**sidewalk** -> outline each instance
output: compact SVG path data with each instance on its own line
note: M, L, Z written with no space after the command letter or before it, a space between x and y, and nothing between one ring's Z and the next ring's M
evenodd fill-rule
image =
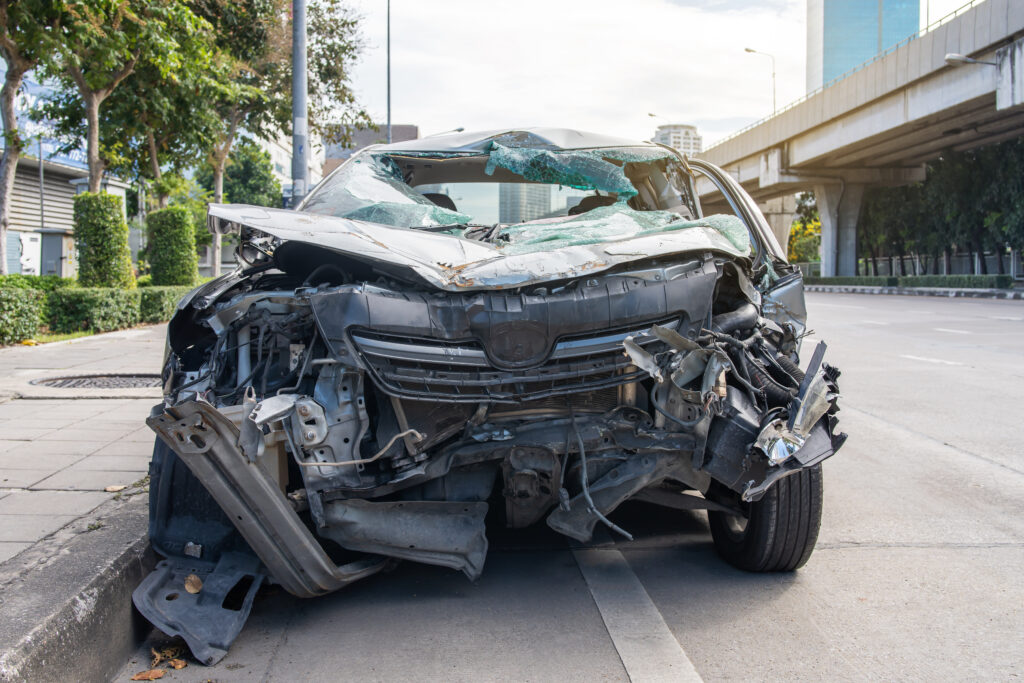
M131 632L130 577L144 572L140 562L146 548L146 476L155 436L143 422L162 395L158 387L126 388L124 376L107 388L80 388L81 379L50 386L33 381L89 375L150 375L148 383L155 384L164 349L164 324L33 347L0 348L0 623L0 680L58 678L61 645L80 658L82 654L74 637L100 638L90 646L101 651L114 644L105 637L131 637ZM103 632L114 627L124 632L122 636ZM100 595L107 595L110 604L101 604Z

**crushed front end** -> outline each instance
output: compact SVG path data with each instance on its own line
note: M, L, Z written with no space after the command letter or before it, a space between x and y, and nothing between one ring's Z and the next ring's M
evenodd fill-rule
M453 279L444 287L413 277L407 261L366 263L315 244L252 235L247 243L258 255L250 266L207 284L184 301L169 328L169 347L163 372L165 399L147 421L159 437L151 470L151 540L164 560L136 591L135 604L162 631L184 637L200 662L218 662L242 627L261 582L272 581L300 598L325 594L405 560L456 568L475 580L485 567L487 513L515 529L542 522L566 536L586 542L600 523L628 537L608 516L625 500L638 499L669 507L710 510L726 559L749 570L787 570L805 562L815 538L784 557L755 556L762 543L730 520L757 520L760 501L790 476L809 476L846 438L835 430L838 371L824 363L820 343L803 371L797 354L805 330L801 278L714 249L669 249L665 256L626 255L589 273L542 275L542 264L513 286L488 286L468 277L470 269L442 262L436 271ZM193 574L202 587L197 593L183 588Z

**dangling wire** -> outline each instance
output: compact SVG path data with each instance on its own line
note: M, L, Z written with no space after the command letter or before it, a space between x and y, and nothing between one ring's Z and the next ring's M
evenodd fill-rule
M581 472L580 476L582 492L585 500L588 506L588 511L595 515L599 520L612 530L617 532L629 540L633 541L633 536L612 522L603 514L597 509L592 498L589 490L589 486L586 455L583 441L575 421L574 409L570 403L570 418L572 429L575 435L579 451Z

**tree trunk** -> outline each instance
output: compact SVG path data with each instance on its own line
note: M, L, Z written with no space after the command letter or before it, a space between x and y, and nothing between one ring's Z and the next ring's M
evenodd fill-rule
M224 171L226 166L227 154L225 153L214 163L213 168L214 203L223 203L223 191ZM213 276L218 277L221 273L221 259L222 235L218 232L214 232L212 241L213 263Z
M900 276L906 276L905 251L902 244L899 249L899 256L898 254L899 262L899 266Z
M7 232L9 224L11 199L18 160L23 144L18 134L14 100L26 69L21 66L8 63L4 84L0 90L0 118L2 118L4 138L6 142L0 162L0 274L8 275L7 254Z
M98 93L92 92L84 95L87 124L87 160L89 176L89 192L98 193L101 188L105 165L100 156L99 141L100 126L99 117L99 107L102 100Z
M988 274L987 265L984 248L979 239L975 243L976 252L978 256L978 262L980 266L980 274L984 275Z
M951 261L952 255L950 246L946 246L944 250L944 274L947 275L951 274L952 265Z
M877 248L873 247L870 250L871 260L872 276L878 276L878 252Z
M162 177L162 173L159 162L158 153L158 147L153 130L147 131L147 139L150 156L151 170L153 174L154 180L155 197L158 208L166 208L168 204L168 198L159 182Z
M1002 275L1006 273L1005 272L1003 253L1005 249L1002 245L996 248L998 274Z

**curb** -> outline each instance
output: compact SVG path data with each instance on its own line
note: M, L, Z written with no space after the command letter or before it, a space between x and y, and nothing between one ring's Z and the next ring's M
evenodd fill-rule
M977 298L1015 300L1024 300L1024 290L987 289L930 288L918 287L853 286L847 285L815 285L805 284L804 289L808 292L845 293L884 295L925 296L956 298Z
M148 495L136 495L127 500L110 501L0 565L0 681L26 681L108 680L118 673L151 628L134 610L130 594L156 562L148 541Z

